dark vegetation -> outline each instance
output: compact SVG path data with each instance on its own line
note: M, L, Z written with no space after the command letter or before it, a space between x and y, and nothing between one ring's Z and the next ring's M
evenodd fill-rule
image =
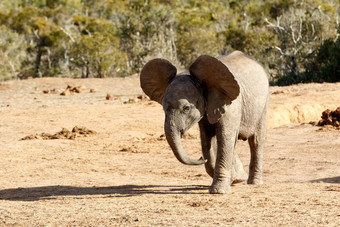
M0 81L17 78L56 76L79 77L97 77L128 76L139 72L143 65L152 58L159 57L166 58L181 68L188 67L196 57L202 54L217 56L228 53L236 49L243 51L263 64L269 75L272 84L283 85L304 82L340 82L340 31L339 26L340 4L338 0L304 0L300 1L288 0L241 1L232 0L226 1L170 0L0 0Z

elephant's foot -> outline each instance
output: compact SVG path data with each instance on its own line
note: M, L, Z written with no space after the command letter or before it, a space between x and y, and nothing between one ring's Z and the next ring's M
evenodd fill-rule
M238 155L235 150L235 152L233 164L232 171L232 175L231 180L232 184L235 184L243 182L247 180L248 179L248 175L247 174L244 170L243 165Z
M232 184L235 184L243 182L247 180L248 178L248 177L247 173L243 170L242 172L238 173L234 176L232 178Z
M248 181L247 179L247 184L252 184L259 185L263 184L263 180L262 175L257 175L253 176L249 176Z
M230 183L229 183L226 181L216 181L215 183L215 180L209 190L209 193L214 194L223 194L231 192L231 188Z
M244 171L243 166L240 166L240 168L235 167L232 173L232 178L231 180L232 184L235 184L243 182L247 180L248 178L248 174Z

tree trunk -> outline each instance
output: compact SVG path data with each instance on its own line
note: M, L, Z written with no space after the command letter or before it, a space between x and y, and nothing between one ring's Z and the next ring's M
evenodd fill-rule
M36 57L35 66L34 77L41 77L41 75L40 70L39 72L40 67L42 52L42 47L40 43L41 42L39 39L38 50Z

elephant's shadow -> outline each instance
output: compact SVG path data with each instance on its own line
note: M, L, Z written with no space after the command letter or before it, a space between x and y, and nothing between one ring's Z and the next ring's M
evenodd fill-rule
M21 201L28 201L47 200L56 199L57 196L76 196L74 197L88 196L88 195L92 196L121 197L125 197L142 195L147 194L208 194L208 186L196 185L188 185L182 186L170 185L123 185L119 186L97 187L83 187L65 186L57 185L55 186L43 186L39 187L17 188L6 189L0 190L0 200Z
M336 184L340 184L340 176L335 177L325 178L313 180L310 182L314 183L319 182L331 183Z

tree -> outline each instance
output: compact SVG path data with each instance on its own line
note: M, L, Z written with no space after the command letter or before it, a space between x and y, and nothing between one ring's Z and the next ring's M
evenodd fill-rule
M297 2L290 7L286 12L278 17L275 22L270 22L267 18L266 21L269 29L273 29L279 40L279 45L275 45L276 52L279 54L276 66L276 76L275 81L279 84L286 84L304 82L303 73L306 69L304 66L306 65L310 54L315 53L315 51L325 40L336 36L336 25L332 18L335 12L331 11L328 11L328 6L326 3L322 4L305 1L301 2Z
M312 59L308 62L306 66L307 70L303 75L305 77L305 81L312 82L340 82L340 26L338 29L338 37L336 41L330 39L326 40L315 52L316 52L315 56L313 53L311 56Z
M77 36L70 49L71 61L76 67L81 69L81 73L82 77L89 77L92 71L96 77L100 77L100 78L109 76L126 75L126 67L127 57L125 53L121 51L119 39L115 34L115 27L106 20L101 20L90 17L86 17L76 16L74 19L74 23L77 27L78 31Z
M3 75L3 79L7 80L8 79L13 79L18 73L21 67L21 63L22 63L24 59L26 54L25 49L26 45L24 36L14 32L2 25L0 28L0 75Z
M118 24L118 34L122 45L122 50L128 55L128 71L132 73L139 72L146 61L153 57L161 57L166 58L176 63L178 63L175 42L175 30L172 12L168 6L161 5L153 1L137 0L139 1L131 1L126 5L126 9L120 13L116 13L116 20Z
M1 78L9 78L35 76L94 76L98 77L115 76L123 76L139 73L144 64L150 59L159 57L168 59L179 68L188 67L199 55L208 54L216 57L239 49L262 63L269 73L272 84L287 84L310 81L317 81L317 75L307 70L311 68L319 71L327 59L319 56L319 52L329 53L338 35L335 30L339 24L340 2L333 0L304 0L300 1L290 0L238 0L225 1L221 0L208 1L190 0L88 0L1 0L0 5L0 42L8 42L8 46L2 45L0 64L3 64ZM337 65L330 57L331 65Z
M176 26L177 33L176 38L176 48L179 61L187 68L196 58L203 54L208 54L214 56L222 55L221 54L224 48L223 41L219 35L224 26L219 23L214 12L222 8L221 2L213 3L198 1L188 1L187 4L179 5L178 8Z

